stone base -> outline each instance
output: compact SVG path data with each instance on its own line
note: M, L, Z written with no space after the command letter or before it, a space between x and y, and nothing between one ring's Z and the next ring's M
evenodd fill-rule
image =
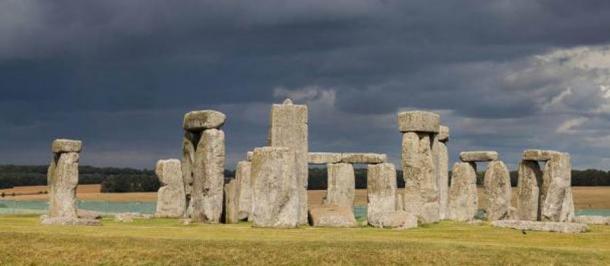
M47 215L43 215L39 218L41 219L41 224L44 225L66 225L73 226L77 225L92 226L98 226L102 225L100 220L90 219L73 218L57 217L48 217Z
M490 224L496 227L507 228L511 228L520 230L543 231L549 232L570 233L582 233L588 231L588 227L586 224L578 223L547 222L530 221L510 220L504 220L500 221L495 221Z
M346 207L330 206L325 206L321 207L314 207L309 210L309 216L311 225L315 227L356 227L357 225L354 215L351 209Z

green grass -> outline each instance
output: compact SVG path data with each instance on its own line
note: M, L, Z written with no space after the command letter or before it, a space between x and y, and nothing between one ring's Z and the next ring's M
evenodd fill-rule
M404 231L363 228L341 229L315 228L286 229L282 230L251 228L249 224L225 225L182 225L178 220L164 219L142 220L127 224L118 223L105 218L101 227L91 227L41 226L37 216L1 216L0 221L0 264L46 264L111 264L158 264L171 265L204 264L232 265L237 264L260 265L278 264L295 265L344 264L378 265L385 264L502 265L522 265L527 264L560 265L583 264L593 265L610 264L610 227L592 226L590 232L579 234L568 234L529 232L525 235L517 230L494 228L488 225L472 225L444 222Z

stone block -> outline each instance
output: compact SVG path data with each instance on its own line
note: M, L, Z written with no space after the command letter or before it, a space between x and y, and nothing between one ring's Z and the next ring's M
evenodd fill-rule
M435 113L423 111L409 111L407 112L402 112L398 114L398 127L401 132L419 132L438 133L440 125L440 116Z
M185 130L192 131L202 131L208 129L217 129L223 126L226 119L226 115L220 112L213 110L200 110L198 111L192 111L188 113L184 116L183 127Z
M493 151L469 151L467 152L461 152L459 156L460 156L460 160L463 162L484 162L498 160L499 157L497 152Z

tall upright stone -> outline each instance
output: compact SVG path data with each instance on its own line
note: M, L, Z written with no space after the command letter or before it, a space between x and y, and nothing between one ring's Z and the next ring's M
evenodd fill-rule
M352 209L355 196L355 175L353 165L348 163L334 163L327 165L328 178L327 187L327 192L325 200L325 205L335 205L341 207L346 207Z
M227 224L231 224L238 223L240 219L239 218L239 202L240 184L237 179L231 179L228 183L224 185L224 222Z
M417 227L417 219L414 214L398 209L397 202L397 188L396 171L394 165L390 163L368 165L367 182L367 199L368 203L367 208L367 221L369 225L380 228L394 228L405 229Z
M307 204L308 168L308 109L306 105L294 105L290 99L286 99L282 104L273 104L270 118L269 145L275 147L287 147L292 149L295 154L295 159L296 175L298 179L298 183L299 189L298 193L299 197L299 224L307 224L308 221L307 216L308 211Z
M449 160L447 144L449 140L449 135L450 131L448 127L444 126L440 126L439 130L438 139L438 149L437 153L438 159L438 180L439 202L439 219L446 219L448 215L447 212L448 201L449 179L448 173L449 171Z
M76 188L78 184L79 172L78 168L79 164L80 153L82 146L82 142L77 140L57 139L52 143L52 150L54 154L54 158L50 164L48 171L47 179L49 194L49 207L48 218L59 218L69 220L78 220L76 208Z
M508 219L510 214L512 194L509 170L503 162L498 160L489 162L484 178L485 195L484 199L487 201L485 205L486 206L485 213L486 211L487 220L493 221L498 220Z
M283 147L264 147L255 149L252 160L251 173L253 180L253 202L252 223L256 227L294 228L298 226L299 222L299 210L300 206L299 202L300 198L298 193L300 189L295 166L295 153L291 148Z
M473 219L477 211L478 203L476 181L476 170L474 162L460 162L455 164L454 165L452 170L451 185L449 191L449 200L448 204L449 214L449 219L456 221L469 221Z
M235 175L240 188L239 193L239 209L238 216L240 220L248 219L252 211L252 201L253 193L251 173L251 162L247 161L240 161L237 165Z
M539 208L540 186L542 182L542 172L538 163L539 162L528 160L524 160L519 163L518 176L518 181L517 216L519 220L524 220L535 221L539 220L540 215L539 212Z
M168 160L159 160L156 165L155 172L161 184L157 194L157 202L155 216L158 217L167 217L178 218L183 216L186 209L186 197L180 161L176 159L172 159Z
M183 139L182 152L181 167L183 178L183 182L185 194L185 201L187 207L185 211L184 216L189 217L192 212L192 203L191 199L192 197L193 175L193 166L195 162L195 154L196 144L198 143L201 136L201 132L195 132L185 131Z

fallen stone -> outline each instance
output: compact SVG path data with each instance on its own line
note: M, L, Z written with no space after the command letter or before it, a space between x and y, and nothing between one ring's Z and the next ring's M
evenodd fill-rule
M396 181L396 171L394 165L390 163L385 163L381 164L368 165L367 178L367 218L370 224L374 226L381 224L377 219L381 218L382 214L393 212L397 210L396 197L396 192L397 188Z
M309 209L309 214L310 224L315 227L355 227L358 225L354 215L351 207L345 207L330 205L327 205L319 207L313 207Z
M538 221L540 216L539 207L540 184L542 183L542 172L538 163L535 161L524 160L520 162L518 170L517 203L517 217L521 220Z
M71 152L80 153L82 148L82 141L78 140L62 139L57 139L53 141L52 146L52 152L55 153L67 153Z
M208 129L216 129L221 127L224 123L226 119L226 115L220 112L212 110L203 110L199 111L193 111L188 113L184 116L183 127L185 130L192 131L202 131Z
M541 161L546 161L551 160L551 158L555 156L560 154L560 152L548 150L547 150L528 149L523 152L522 156L522 160Z
M468 221L473 220L478 208L478 203L476 181L476 169L473 163L462 162L454 164L452 171L451 186L449 190L449 219L456 221Z
M485 197L487 202L485 211L487 219L491 221L498 220L508 219L510 215L510 211L512 194L509 170L502 161L493 161L489 163L484 177Z
M139 213L137 212L127 212L123 213L116 213L114 216L114 221L118 222L129 223L127 222L132 222L136 219L149 219L153 218L153 215Z
M252 218L253 226L258 227L293 228L299 224L299 183L295 169L295 154L292 149L285 147L263 147L254 149L254 154L252 160L251 172L253 183L253 209Z
M239 184L239 212L238 214L239 220L243 220L248 219L252 211L252 201L253 193L251 173L251 162L247 161L240 161L237 165L235 174L237 181Z
M337 163L341 162L342 157L341 153L319 152L310 152L308 155L308 160L309 164L322 164Z
M223 201L224 172L225 154L225 136L223 130L213 129L208 129L203 132L200 140L197 146L195 160L193 167L193 189L191 198L192 202L192 217L193 222L215 223L219 223L221 218Z
M52 218L60 217L73 220L78 218L76 210L76 188L78 184L79 172L78 168L79 164L79 154L75 152L69 152L67 153L57 153L50 165L48 171L47 182L49 189L49 217Z
M610 225L610 217L600 216L575 216L574 222L579 223L587 224L600 225Z
M345 163L358 164L368 164L383 163L387 161L387 155L385 154L369 153L342 153L342 155L341 162Z
M101 221L96 219L83 219L79 218L57 217L50 217L46 215L42 215L41 218L41 224L44 225L66 225L73 226L77 225L90 226L97 226L101 225Z
M224 185L224 222L227 224L234 224L239 222L239 192L240 188L239 183L237 179L231 179L228 183Z
M327 179L328 177L327 186L327 191L325 201L325 205L334 205L342 207L352 208L355 196L355 177L353 165L346 163L327 164Z
M418 227L418 220L416 216L412 214L405 211L391 211L387 212L374 213L374 216L368 219L368 223L372 226L379 228L407 229L414 228Z
M402 151L403 177L406 183L403 198L403 207L405 211L414 211L419 220L419 222L423 224L436 222L440 220L440 211L438 183L437 159L432 150L432 143L431 134L407 132L403 134Z
M407 112L402 112L398 114L398 127L401 132L419 132L438 133L440 124L440 116L435 113L423 111L409 111Z
M171 159L169 160L160 160L157 162L155 172L160 182L161 186L157 193L157 202L155 216L158 217L163 217L178 218L183 216L186 210L186 200L185 187L183 181L183 176L181 168L181 162L176 159Z
M587 224L575 223L553 222L527 221L515 220L501 220L499 221L493 221L491 224L496 227L507 228L511 228L520 230L543 231L549 232L570 233L583 233L589 230Z
M542 221L571 222L574 218L574 208L571 189L571 164L569 154L565 153L556 153L551 156L551 159L546 162L543 173L543 182L540 199L542 204L540 212Z
M449 140L450 130L447 126L442 126L442 124L439 128L438 136L438 140L442 142L446 142Z
M87 210L81 209L77 209L77 214L78 218L83 219L87 219L91 220L91 219L95 220L100 219L102 218L102 214L98 212Z
M460 160L463 162L482 162L498 160L498 153L494 151L470 151L468 152L461 152L460 155Z

